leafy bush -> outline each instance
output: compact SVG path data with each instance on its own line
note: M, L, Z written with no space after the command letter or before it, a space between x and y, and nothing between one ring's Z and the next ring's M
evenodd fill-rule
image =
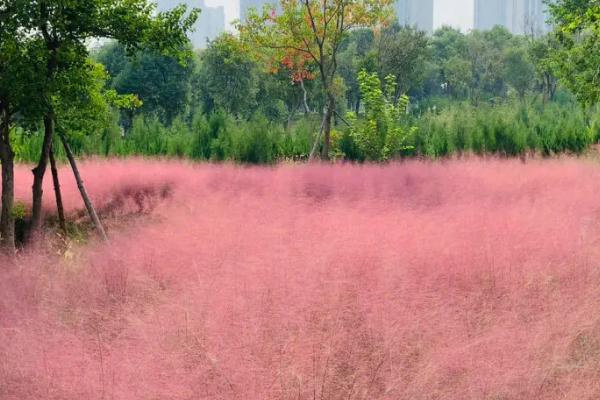
M401 96L397 99L393 98L396 88L396 78L392 75L385 77L385 85L383 89L380 79L376 73L370 73L365 70L361 70L358 75L358 79L362 100L365 106L365 115L361 119L353 112L347 113L350 125L350 135L366 159L370 161L384 161L399 155L401 151L407 148L405 144L406 138L415 133L415 128L408 127L405 122L405 117L409 102L408 96Z
M527 104L515 101L499 105L480 105L476 107L466 103L448 105L440 110L432 109L415 120L419 133L411 138L410 144L414 146L414 154L435 158L449 156L457 153L496 154L507 156L516 156L531 152L547 156L565 152L578 154L584 151L598 139L598 134L588 127L583 113L574 105L565 106L552 103L544 105L535 103Z
M17 220L24 220L27 214L27 207L25 203L21 201L16 201L13 206L12 213L13 218Z
M332 132L332 158L356 161L381 161L401 157L417 157L440 158L465 153L516 156L532 153L548 156L563 153L581 154L600 138L600 113L597 109L584 113L576 104L566 101L545 103L533 101L526 102L515 100L497 104L481 104L477 107L468 102L444 101L415 106L412 114L407 114L408 99L402 96L395 105L389 95L392 82L389 76L387 89L381 89L379 77L364 72L361 76L365 115L349 114L349 128L339 123ZM201 161L225 161L256 164L269 164L284 160L307 160L321 122L318 115L303 116L292 122L286 130L281 122L271 121L261 113L256 113L249 120L239 119L223 111L217 111L207 115L197 110L189 117L177 117L170 126L165 126L157 117L140 115L134 118L131 129L124 132L117 124L118 115L115 115L110 125L99 133L68 132L73 151L78 155L129 156L184 158ZM16 159L21 162L37 162L43 136L38 132L30 132L17 128L11 137ZM57 159L65 160L64 152L61 145L56 145Z
M310 153L313 143L315 135L319 128L321 122L320 118L312 118L309 116L294 122L293 126L286 132L281 135L279 142L280 151L283 158L294 160L307 159Z

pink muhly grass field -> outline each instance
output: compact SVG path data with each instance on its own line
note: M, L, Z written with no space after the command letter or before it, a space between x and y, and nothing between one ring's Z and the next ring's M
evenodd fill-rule
M199 165L171 162L133 160L84 163L83 177L110 230L111 244L75 245L66 252L43 246L21 255L14 266L0 259L0 399L341 399L465 400L600 399L600 166L588 161L564 160L530 162L487 160L452 161L441 163L412 162L388 166L283 166L270 168ZM64 196L70 218L79 218L82 205L69 170L62 169ZM31 175L25 166L17 172L17 198L30 199ZM53 213L53 191L47 178L45 208Z

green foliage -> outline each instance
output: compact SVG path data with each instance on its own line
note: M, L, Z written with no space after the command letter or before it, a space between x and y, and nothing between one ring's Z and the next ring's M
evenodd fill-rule
M555 36L550 34L537 39L530 43L529 48L530 59L534 66L536 75L536 86L542 93L545 100L553 100L558 86L558 79L555 73L558 67L551 55L559 46Z
M385 24L391 2L387 0L352 4L343 10L338 7L349 2L328 2L325 13L330 17L337 14L346 28L323 31L324 24L336 24L334 19L321 20L321 1L287 2L274 15L269 8L252 14L241 26L240 39L227 33L211 42L206 50L193 53L185 37L190 22L184 8L157 15L149 1L140 0L89 0L59 8L49 1L46 15L19 0L0 19L0 103L10 104L13 120L10 141L18 161L36 161L42 142L40 115L51 108L77 155L187 157L195 160L264 163L308 158L322 123L331 145L328 156L360 161L382 161L402 156L444 157L462 153L517 155L532 152L548 155L564 152L580 153L598 138L599 115L591 111L598 98L597 72L598 56L596 4L589 1L558 1L552 8L560 29L557 34L539 38L516 37L503 28L465 33L446 27L429 36L412 28ZM49 57L43 32L27 18L34 16L49 26L69 18L66 11L80 13L82 4L94 12L88 19L78 14L71 26L56 25L75 39L59 43L58 67L50 80L44 78ZM90 62L83 39L101 28L121 42L107 44ZM574 106L567 88L589 109L585 113ZM94 20L100 15L113 18L112 22ZM348 109L352 111L347 121L340 117Z
M347 88L346 93L346 99L348 104L348 108L357 112L360 105L360 90L357 78L359 72L364 69L370 72L376 71L378 64L376 55L373 49L375 38L374 32L369 29L357 29L349 34L342 44L339 56L339 72L345 83Z
M309 156L314 139L314 135L318 131L321 121L319 118L309 117L295 122L293 127L284 134L280 136L280 144L281 158L289 160L307 160Z
M79 135L72 133L70 138L73 151L79 155L98 155L125 157L134 156L180 158L187 158L200 161L226 161L259 164L270 164L285 158L296 159L307 158L315 128L300 120L293 129L286 132L281 124L271 122L259 112L248 120L236 119L222 111L207 116L197 111L189 124L178 116L169 127L165 125L155 116L136 116L128 133L122 137L118 128L103 135ZM12 137L16 160L23 162L32 162L36 160L43 136L41 133L31 133L21 130L16 130ZM57 151L57 158L62 160L66 159L62 151Z
M598 67L600 63L600 5L597 0L562 0L549 3L554 22L558 26L556 34L557 40L560 45L552 49L549 59L562 83L574 93L581 104L588 107L597 103L600 99L600 86L598 82Z
M450 156L463 153L486 154L497 154L505 156L518 156L527 153L535 153L547 156L565 152L577 154L584 152L588 147L599 139L598 132L594 132L586 128L586 116L574 105L565 105L551 104L544 106L538 103L509 102L501 105L482 105L475 107L468 103L450 104L440 110L430 110L416 121L420 133L412 137L409 143L414 146L413 155L420 155L434 158Z
M21 121L28 120L40 112L40 105L32 99L31 93L38 93L41 88L39 82L33 78L39 67L37 60L32 54L35 47L25 31L21 27L24 4L16 2L2 2L0 6L0 126L10 126L17 115ZM0 151L5 141L0 140Z
M380 76L385 76L394 75L396 78L396 88L393 99L397 99L401 94L411 92L419 89L424 78L425 66L426 61L429 54L429 42L425 32L419 31L414 28L408 27L401 27L396 23L383 30L378 39L377 50L377 57L378 71Z
M337 0L324 1L318 0L307 0L300 2L292 0L280 1L281 13L270 12L268 5L264 7L263 12L251 11L246 21L238 26L244 44L257 59L262 60L266 65L283 63L290 60L301 77L305 75L307 63L315 65L318 70L322 93L326 98L326 110L323 117L323 137L322 158L328 159L331 138L332 120L340 96L336 89L342 86L337 83L339 78L338 63L341 48L353 29L379 27L388 20L392 11L393 0L379 0L359 1Z
M410 128L404 123L409 101L408 96L400 96L397 102L393 101L396 91L396 76L388 75L385 80L384 89L377 74L362 70L358 76L362 100L365 106L365 116L359 119L355 113L349 113L348 118L350 122L350 135L364 156L367 161L384 161L398 156L402 151L407 149L405 142L407 137L415 133L415 128Z
M69 101L73 96L72 89L76 88L79 93L83 93L81 89L86 84L78 79L87 77L83 72L88 62L89 51L87 47L87 40L94 37L113 38L119 40L128 51L133 51L141 47L146 46L176 57L183 63L188 52L185 47L188 41L186 35L198 16L199 10L194 10L186 16L186 6L177 7L169 12L155 13L155 3L146 0L83 0L63 2L41 1L37 2L19 1L11 3L15 10L13 18L24 38L24 43L22 47L31 63L36 67L31 76L32 81L38 83L39 89L34 92L30 102L42 104L44 110L51 113L58 98L63 97L62 102Z
M391 126L394 133L385 140L380 136L381 132L390 133L386 128L386 116L379 121L369 112L350 119L353 128L332 131L332 157L358 161L380 161L400 156L407 157L415 156L433 158L448 157L464 153L515 156L531 153L547 156L563 153L580 154L600 138L600 112L584 113L573 103L549 103L545 105L528 97L526 101L516 100L496 105L473 106L470 102L438 101L439 106L424 112L419 116L407 115L401 110L406 106L405 101L394 108L399 111L384 111L392 115L400 115ZM222 111L208 115L197 111L189 124L183 118L176 118L171 126L165 126L154 116L137 116L130 131L123 137L117 125L112 137L85 135L71 137L75 152L80 155L133 156L183 158L201 161L223 161L268 164L283 160L307 160L320 121L319 117L298 119L287 131L282 125L257 114L249 120L236 119ZM16 159L23 162L31 162L37 159L42 136L15 129L12 136ZM380 99L373 95L373 103L381 105ZM386 102L382 106L384 110L393 106ZM64 159L63 152L58 152L58 159ZM377 86L370 83L374 94Z
M129 116L143 113L147 115L154 114L165 124L170 124L176 116L184 113L191 94L191 84L193 71L195 67L195 58L190 52L190 57L185 59L185 64L180 63L176 58L165 56L151 50L141 50L129 56L122 45L112 43L102 48L95 58L105 65L111 77L109 81L110 88L122 95L133 94L140 100L136 107L129 107L125 104L119 103L113 104L119 108L130 111L134 109L137 111L124 113L126 125L131 123L127 120Z
M519 47L513 47L505 50L504 69L504 79L518 94L520 98L524 98L527 91L531 88L535 78L535 68L529 59L529 54L526 48Z
M12 215L14 219L15 217L15 220L24 220L27 214L27 208L25 203L21 201L16 201L14 205L13 204Z
M525 38L513 35L503 27L496 27L488 31L472 31L466 35L455 29L446 27L436 31L430 41L431 53L425 79L426 84L424 95L429 96L448 96L460 100L468 99L474 104L495 99L507 97L507 88L513 88L522 98L534 81L535 66L528 52L529 44Z
M239 44L233 36L225 35L212 42L208 48L201 55L201 64L198 78L201 91L203 95L203 103L205 112L211 112L217 109L222 109L233 115L246 117L250 116L257 105L256 99L257 89L256 65L240 49Z

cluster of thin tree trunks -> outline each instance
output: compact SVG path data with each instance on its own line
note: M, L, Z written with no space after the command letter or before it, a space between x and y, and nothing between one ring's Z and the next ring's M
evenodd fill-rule
M61 192L60 183L54 152L53 139L56 131L62 143L70 165L74 174L81 196L94 226L101 238L107 242L107 235L86 190L74 156L64 132L55 129L55 119L53 113L47 113L44 118L44 139L38 164L32 171L33 175L32 198L32 208L31 219L26 239L31 240L40 232L43 222L42 208L43 188L43 181L49 163L52 176L57 208L57 214L60 228L66 232L66 221ZM0 159L2 166L2 203L0 223L0 244L4 252L8 254L14 254L16 249L15 240L15 217L13 212L14 204L14 154L10 145L10 124L8 110L2 110L0 117L0 130L1 134L0 147Z

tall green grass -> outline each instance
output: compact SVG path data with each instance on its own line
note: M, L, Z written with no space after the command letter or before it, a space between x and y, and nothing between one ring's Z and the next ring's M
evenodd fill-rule
M531 153L547 156L563 153L580 154L600 138L600 112L584 112L574 104L568 102L558 103L525 102L516 101L500 104L483 104L476 107L469 103L446 102L411 116L411 124L418 128L407 140L407 149L402 156L436 158L465 154L494 154L504 156L516 156ZM247 120L239 120L223 112L217 112L207 115L197 112L188 118L177 117L169 127L153 116L137 116L126 133L118 125L117 115L102 132L91 134L70 131L69 137L74 152L85 157L94 155L120 157L136 156L153 157L184 158L201 161L224 161L259 164L269 164L284 160L301 160L307 158L320 125L319 115L301 117L284 128L283 124L270 121L260 113ZM24 162L37 162L42 135L17 129L12 137L17 160ZM363 161L365 156L354 142L345 125L340 123L335 130L332 153L338 158L354 161ZM64 159L62 147L57 144L57 158Z
M581 153L598 140L598 127L590 126L588 116L575 105L563 105L555 103L544 104L509 103L498 105L487 104L476 107L469 104L453 104L437 110L429 110L414 120L419 132L410 139L414 148L411 154L435 158L468 152L478 154L496 154L506 156L517 156L526 153L535 153L546 156L567 152L577 154Z
M126 133L117 126L109 126L102 132L92 135L84 135L79 132L70 132L68 136L73 150L79 156L103 156L124 157L133 156L179 158L185 158L201 161L226 161L256 164L270 164L285 159L302 159L308 157L316 128L312 119L296 121L291 129L285 130L283 125L269 121L262 114L257 114L247 121L236 119L222 112L217 112L207 116L197 112L189 121L177 117L170 126L165 126L154 116L138 116L133 120L131 129ZM17 161L23 162L37 162L43 138L40 132L29 132L19 129L14 132L12 141ZM56 138L55 150L58 159L65 160L64 151Z

